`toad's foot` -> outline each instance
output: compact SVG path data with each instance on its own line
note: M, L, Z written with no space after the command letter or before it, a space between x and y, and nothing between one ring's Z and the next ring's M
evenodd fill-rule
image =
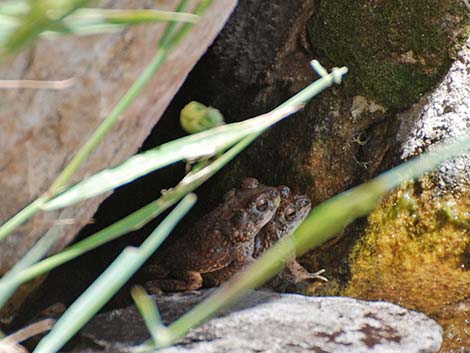
M301 287L302 288L309 282L313 280L317 280L328 281L326 277L320 275L325 272L325 270L321 270L314 273L309 272L301 265L295 260L289 260L286 265L286 268L282 271L276 276L266 283L265 287L269 288L276 291L285 292L297 292L302 291Z
M202 287L202 278L200 272L182 272L180 273L175 273L173 278L168 278L156 279L148 281L144 284L146 290L153 294L159 294L163 291L168 292L193 291L198 289Z
M285 271L294 279L293 283L298 283L307 280L321 280L326 282L329 280L325 277L320 275L327 270L323 269L313 273L308 272L302 265L300 265L297 261L293 260L287 263L287 267Z
M301 280L311 280L309 279L321 280L327 282L328 282L328 278L321 276L325 271L327 270L323 269L313 273L306 272L308 273L304 276L303 276Z

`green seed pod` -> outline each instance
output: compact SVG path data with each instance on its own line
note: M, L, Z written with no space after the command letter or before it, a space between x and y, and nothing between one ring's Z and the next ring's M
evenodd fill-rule
M208 107L196 101L192 101L185 106L181 111L180 116L180 121L181 125L186 132L191 133L197 133L220 125L224 124L224 120L222 114L216 109L212 107Z

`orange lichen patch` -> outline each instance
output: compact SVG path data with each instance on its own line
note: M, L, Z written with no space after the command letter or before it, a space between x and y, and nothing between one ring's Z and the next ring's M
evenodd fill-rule
M470 335L462 336L470 327L464 328L465 320L470 319L469 309L465 315L442 316L446 309L455 306L470 298L470 247L470 199L469 194L437 194L431 179L427 177L415 183L408 183L388 196L369 217L367 226L364 233L354 246L350 254L350 263L351 278L342 294L365 299L385 300L425 312L439 320L448 334L450 329L459 342L463 340L470 347Z

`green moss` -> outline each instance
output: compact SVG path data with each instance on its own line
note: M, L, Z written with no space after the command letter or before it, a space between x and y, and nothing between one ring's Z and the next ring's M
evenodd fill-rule
M324 1L319 2L309 28L309 35L312 46L335 65L346 65L351 69L344 83L351 94L365 96L391 108L403 108L418 100L420 96L431 88L445 72L450 62L458 40L463 39L465 27L469 22L468 11L461 0L417 0L413 1L391 0L387 1L367 0L352 1L348 0Z
M417 201L413 195L409 191L404 191L390 209L390 216L388 220L398 217L399 212L407 211L412 217L417 215L418 210L418 206Z
M441 215L448 221L458 226L470 229L470 214L466 209L463 213L456 210L456 202L446 202L444 206L440 210Z

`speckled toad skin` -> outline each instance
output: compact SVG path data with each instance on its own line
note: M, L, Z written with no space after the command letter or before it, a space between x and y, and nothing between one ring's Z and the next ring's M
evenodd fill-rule
M281 203L274 216L258 234L255 239L255 244L253 256L254 258L258 257L275 243L286 236L293 233L300 224L307 216L311 208L311 202L305 195L292 195L289 188L286 186L279 186L278 189L281 196Z
M280 240L293 233L296 229L308 215L311 208L311 202L305 195L293 195L287 186L280 186L277 188L281 197L281 203L272 219L264 226L256 236L252 255L247 257L240 261L220 270L203 275L205 283L213 286L219 285L227 280L234 274L253 261ZM268 282L267 286L269 287L283 290L292 283L294 285L305 280L316 279L327 280L320 275L324 270L314 273L310 273L301 265L295 259L295 254L291 254L286 260L286 269L279 274L275 279Z
M278 186L281 197L281 203L274 216L258 234L255 239L253 258L257 258L276 243L282 239L292 234L296 229L308 215L311 209L311 203L307 196L301 195L292 195L288 186ZM297 262L293 252L286 260L286 269L267 284L268 287L275 288L279 290L283 290L290 284L294 285L305 280L316 279L327 281L327 279L319 275L325 271L323 270L313 273L308 272L304 267Z
M192 229L188 231L173 244L162 253L157 254L156 258L147 267L147 272L154 272L156 279L146 283L146 287L151 291L161 290L166 291L176 291L195 290L202 286L202 274L206 274L245 262L245 259L253 254L255 237L263 226L272 219L280 203L280 194L277 188L262 185L255 178L247 178L242 181L240 188L231 190L225 195L224 202L214 210L198 221Z

